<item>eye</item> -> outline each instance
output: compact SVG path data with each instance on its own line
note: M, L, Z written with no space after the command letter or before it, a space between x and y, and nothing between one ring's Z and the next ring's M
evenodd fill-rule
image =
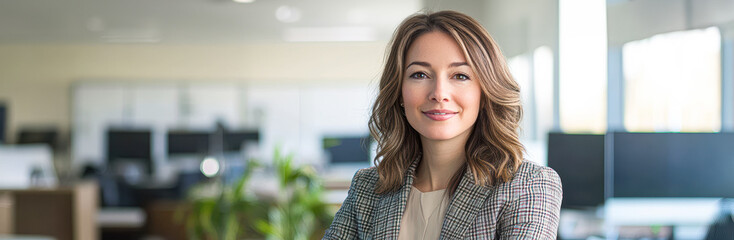
M428 75L422 72L417 72L412 74L408 77L415 79L423 79L428 78Z
M470 80L470 79L467 75L463 74L457 74L453 77L459 80Z

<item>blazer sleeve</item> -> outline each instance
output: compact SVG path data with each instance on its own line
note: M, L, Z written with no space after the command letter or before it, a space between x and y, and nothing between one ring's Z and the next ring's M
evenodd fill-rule
M522 190L519 197L506 205L503 216L499 219L500 227L500 239L556 239L562 198L562 186L561 181L557 173L549 167L542 167L532 173L522 185Z
M330 240L333 239L356 239L357 233L356 213L355 212L358 188L362 170L358 170L353 178L349 188L347 197L336 214L330 226L326 231L322 239Z

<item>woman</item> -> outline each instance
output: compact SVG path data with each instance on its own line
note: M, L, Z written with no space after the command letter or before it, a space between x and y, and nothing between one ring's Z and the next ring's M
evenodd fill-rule
M517 131L522 112L519 87L510 74L498 46L476 20L452 10L433 13L413 15L402 22L393 37L369 124L372 135L378 142L377 167L360 170L355 174L347 197L323 239L555 239L562 195L560 178L552 169L523 160L523 147L519 140Z

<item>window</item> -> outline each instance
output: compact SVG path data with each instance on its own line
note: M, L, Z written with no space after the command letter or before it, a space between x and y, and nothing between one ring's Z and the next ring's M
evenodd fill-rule
M538 138L545 140L547 136L547 134L553 126L553 81L554 73L553 52L548 46L542 46L535 49L533 53L533 71L535 103L536 131Z
M523 107L523 116L521 124L520 138L526 148L526 158L543 165L546 165L546 139L548 132L553 126L553 54L551 48L544 46L535 49L532 53L524 54L509 58L508 65L514 78L519 85L521 90L521 100Z
M592 132L601 133L606 131L607 93L607 51L606 18L606 0L559 0L559 96L560 126L566 132Z
M712 132L719 131L721 123L721 37L718 28L713 27L707 29L676 32L657 35L647 39L627 43L623 47L623 63L625 83L624 124L628 131L645 132Z
M509 67L513 77L520 87L521 101L523 108L523 117L520 124L520 137L526 139L535 139L535 127L533 123L535 120L535 115L533 109L535 104L532 100L531 94L533 89L530 68L530 60L526 54L522 54L508 59L508 67Z

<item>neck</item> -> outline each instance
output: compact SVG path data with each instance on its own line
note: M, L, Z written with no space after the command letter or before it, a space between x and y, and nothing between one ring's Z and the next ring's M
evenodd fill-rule
M423 150L422 159L416 171L416 177L413 185L423 192L428 192L447 188L450 180L466 161L465 146L469 136L468 132L448 140L440 140L440 141L421 138L421 142Z

